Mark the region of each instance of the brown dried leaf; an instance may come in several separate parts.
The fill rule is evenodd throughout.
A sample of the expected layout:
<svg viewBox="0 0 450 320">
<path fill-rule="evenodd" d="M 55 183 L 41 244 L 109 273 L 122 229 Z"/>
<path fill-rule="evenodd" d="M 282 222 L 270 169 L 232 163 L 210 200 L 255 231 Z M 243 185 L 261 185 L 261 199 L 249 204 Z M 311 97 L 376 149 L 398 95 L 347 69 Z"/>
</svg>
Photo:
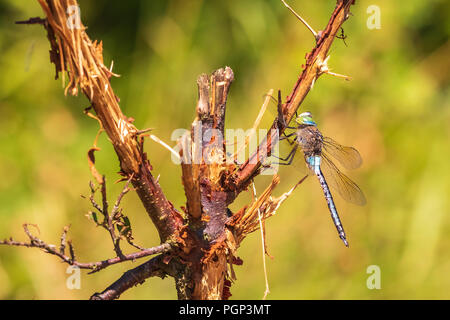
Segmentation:
<svg viewBox="0 0 450 320">
<path fill-rule="evenodd" d="M 95 167 L 95 154 L 94 156 L 95 151 L 99 151 L 101 149 L 97 147 L 92 147 L 88 152 L 88 163 L 92 174 L 96 180 L 99 184 L 103 184 L 104 183 L 103 176 L 99 174 L 99 173 Z"/>
</svg>

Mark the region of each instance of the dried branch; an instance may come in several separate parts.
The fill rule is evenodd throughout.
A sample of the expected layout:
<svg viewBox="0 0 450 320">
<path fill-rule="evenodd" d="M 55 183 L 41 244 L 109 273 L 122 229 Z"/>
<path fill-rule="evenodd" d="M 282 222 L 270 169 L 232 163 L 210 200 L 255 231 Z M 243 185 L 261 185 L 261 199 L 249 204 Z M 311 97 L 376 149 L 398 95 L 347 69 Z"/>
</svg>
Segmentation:
<svg viewBox="0 0 450 320">
<path fill-rule="evenodd" d="M 141 284 L 148 278 L 157 276 L 163 278 L 167 275 L 167 271 L 168 267 L 164 262 L 164 255 L 159 256 L 155 257 L 141 265 L 124 273 L 121 277 L 102 292 L 100 293 L 96 293 L 90 297 L 91 300 L 111 300 L 118 299 L 122 293 L 134 286 Z"/>
<path fill-rule="evenodd" d="M 227 202 L 227 195 L 222 186 L 222 182 L 229 172 L 233 171 L 234 165 L 229 165 L 226 160 L 224 136 L 226 103 L 229 90 L 234 78 L 234 72 L 228 67 L 216 70 L 210 77 L 203 73 L 197 80 L 199 97 L 196 110 L 197 116 L 192 125 L 190 140 L 186 135 L 181 141 L 182 145 L 181 159 L 185 159 L 190 156 L 190 161 L 182 163 L 182 177 L 187 199 L 187 210 L 191 219 L 191 228 L 196 231 L 189 234 L 190 240 L 186 249 L 190 251 L 190 255 L 185 259 L 189 260 L 194 286 L 190 299 L 218 299 L 222 298 L 227 262 L 227 256 L 225 252 L 216 252 L 218 248 L 213 248 L 214 243 L 220 243 L 225 231 L 225 223 L 228 217 Z M 210 253 L 216 259 L 198 259 L 206 253 Z M 201 237 L 196 236 L 201 233 Z"/>
<path fill-rule="evenodd" d="M 57 256 L 61 261 L 70 265 L 76 266 L 82 269 L 90 269 L 94 273 L 115 264 L 127 261 L 133 261 L 137 259 L 153 255 L 170 251 L 173 247 L 169 242 L 155 247 L 143 249 L 141 251 L 101 261 L 84 263 L 76 260 L 73 247 L 70 241 L 68 242 L 69 248 L 69 255 L 65 254 L 66 248 L 65 239 L 69 226 L 64 227 L 63 235 L 61 238 L 61 244 L 58 251 L 56 245 L 46 243 L 46 242 L 35 236 L 30 232 L 28 228 L 31 224 L 24 224 L 23 226 L 24 230 L 30 241 L 26 242 L 15 241 L 13 238 L 6 239 L 0 241 L 0 245 L 3 245 L 32 248 L 38 248 L 49 254 Z M 37 227 L 35 224 L 31 226 Z"/>
<path fill-rule="evenodd" d="M 127 217 L 123 215 L 120 204 L 124 196 L 130 191 L 129 186 L 131 178 L 127 182 L 118 197 L 110 214 L 109 211 L 106 190 L 106 180 L 103 175 L 100 186 L 102 199 L 102 207 L 95 201 L 94 196 L 98 189 L 90 182 L 91 195 L 89 199 L 93 207 L 103 215 L 103 221 L 99 222 L 97 215 L 93 212 L 90 212 L 90 218 L 99 226 L 103 227 L 110 235 L 117 257 L 97 262 L 82 263 L 77 261 L 72 243 L 66 240 L 69 226 L 64 227 L 60 240 L 59 251 L 55 245 L 48 244 L 44 241 L 33 235 L 29 229 L 29 225 L 39 229 L 37 225 L 27 224 L 23 225 L 24 231 L 31 242 L 21 242 L 11 239 L 0 241 L 0 245 L 5 245 L 43 249 L 44 252 L 57 256 L 65 263 L 76 266 L 82 269 L 91 269 L 93 274 L 109 266 L 126 261 L 134 260 L 156 254 L 167 252 L 173 248 L 172 243 L 164 243 L 158 246 L 150 248 L 143 248 L 133 243 L 133 239 L 131 230 L 131 226 Z M 129 244 L 141 251 L 125 255 L 120 248 L 120 240 L 125 237 Z M 70 253 L 66 256 L 66 250 L 68 244 Z M 119 234 L 116 233 L 116 227 L 119 232 Z"/>
<path fill-rule="evenodd" d="M 136 137 L 140 131 L 132 124 L 132 119 L 124 116 L 118 104 L 119 100 L 115 94 L 110 83 L 110 78 L 116 75 L 103 64 L 102 49 L 102 43 L 92 42 L 86 33 L 84 25 L 80 22 L 76 28 L 67 23 L 69 18 L 67 12 L 68 7 L 77 5 L 76 0 L 38 0 L 47 17 L 46 27 L 52 50 L 51 62 L 55 63 L 57 72 L 60 71 L 64 75 L 66 71 L 69 76 L 69 82 L 64 92 L 77 96 L 79 87 L 89 100 L 96 113 L 97 117 L 112 143 L 120 161 L 121 174 L 128 178 L 132 176 L 132 183 L 146 210 L 156 227 L 162 243 L 176 235 L 183 222 L 182 217 L 164 195 L 159 185 L 151 173 L 151 167 L 146 155 L 137 142 Z"/>
<path fill-rule="evenodd" d="M 66 246 L 66 241 L 67 233 L 70 227 L 71 226 L 67 226 L 63 228 L 63 232 L 61 236 L 60 244 L 60 248 L 59 253 L 62 255 L 64 255 Z"/>
<path fill-rule="evenodd" d="M 32 18 L 27 19 L 29 20 L 21 21 L 17 21 L 14 23 L 19 24 L 29 24 L 27 25 L 36 24 L 40 24 L 44 25 L 46 23 L 46 19 L 43 19 L 39 17 L 36 17 Z"/>
<path fill-rule="evenodd" d="M 103 177 L 101 185 L 101 193 L 103 206 L 101 212 L 104 217 L 102 224 L 96 224 L 101 226 L 109 232 L 112 241 L 114 246 L 114 250 L 119 258 L 120 257 L 124 256 L 120 247 L 120 237 L 116 234 L 114 225 L 118 223 L 120 218 L 122 215 L 118 216 L 119 210 L 119 206 L 121 201 L 123 197 L 129 190 L 128 186 L 130 181 L 132 177 L 128 180 L 118 198 L 111 214 L 109 214 L 107 197 L 106 194 L 106 181 L 104 175 Z M 93 198 L 94 194 L 91 194 L 91 203 Z M 130 235 L 131 233 L 131 227 L 130 229 Z"/>
</svg>

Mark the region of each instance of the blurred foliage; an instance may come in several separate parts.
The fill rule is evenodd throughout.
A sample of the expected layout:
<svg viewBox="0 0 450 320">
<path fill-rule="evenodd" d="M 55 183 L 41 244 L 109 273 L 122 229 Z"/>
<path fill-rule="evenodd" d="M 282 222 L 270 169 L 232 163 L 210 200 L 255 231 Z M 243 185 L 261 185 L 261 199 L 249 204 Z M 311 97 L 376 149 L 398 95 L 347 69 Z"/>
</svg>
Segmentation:
<svg viewBox="0 0 450 320">
<path fill-rule="evenodd" d="M 450 298 L 450 209 L 449 196 L 450 184 L 450 111 L 449 106 L 450 2 L 443 0 L 404 2 L 380 0 L 374 2 L 358 1 L 352 10 L 353 15 L 344 25 L 347 46 L 339 39 L 333 44 L 329 64 L 333 71 L 350 75 L 354 80 L 347 82 L 325 75 L 318 80 L 302 106 L 313 113 L 323 133 L 342 143 L 359 149 L 365 161 L 361 169 L 349 174 L 365 191 L 368 201 L 366 207 L 357 207 L 336 199 L 350 242 L 350 250 L 344 247 L 336 234 L 318 183 L 309 178 L 267 223 L 268 250 L 274 259 L 267 259 L 271 299 L 363 299 Z M 82 19 L 91 38 L 103 41 L 106 66 L 114 59 L 114 71 L 122 76 L 112 81 L 125 115 L 135 118 L 137 128 L 153 127 L 157 136 L 173 145 L 170 134 L 176 128 L 189 128 L 194 116 L 197 76 L 227 65 L 233 68 L 236 79 L 231 89 L 227 111 L 227 128 L 250 128 L 268 89 L 281 89 L 284 97 L 290 92 L 301 70 L 305 55 L 314 45 L 314 37 L 276 0 L 231 1 L 176 0 L 134 1 L 80 0 Z M 22 222 L 39 223 L 42 239 L 56 244 L 64 225 L 71 224 L 70 234 L 80 261 L 92 261 L 113 256 L 112 246 L 105 232 L 86 219 L 85 214 L 90 208 L 88 202 L 79 196 L 88 194 L 90 177 L 86 155 L 98 131 L 98 124 L 81 112 L 89 104 L 85 97 L 64 97 L 61 80 L 54 81 L 54 68 L 49 62 L 49 46 L 43 27 L 14 25 L 15 21 L 43 15 L 36 0 L 5 0 L 0 3 L 0 215 L 0 237 L 23 238 Z M 102 290 L 137 262 L 115 266 L 92 276 L 83 271 L 81 290 L 67 290 L 66 265 L 34 249 L 0 247 L 0 299 L 86 299 L 94 292 Z M 263 267 L 260 253 L 260 234 L 256 232 L 247 238 L 238 252 L 245 265 L 236 268 L 238 281 L 232 287 L 233 299 L 261 298 L 264 291 Z M 145 145 L 154 169 L 169 199 L 179 208 L 185 201 L 178 167 L 170 162 L 170 153 L 149 140 Z M 136 241 L 145 247 L 157 244 L 158 238 L 136 195 L 130 193 L 124 201 L 125 213 L 130 217 Z M 122 295 L 124 299 L 175 299 L 176 295 L 173 280 L 152 279 Z M 111 202 L 120 191 L 122 184 L 113 184 L 119 177 L 117 159 L 106 137 L 102 135 L 99 144 L 102 149 L 97 155 L 97 168 L 108 177 Z M 334 1 L 295 1 L 289 3 L 317 29 L 325 26 L 335 5 Z M 381 7 L 381 30 L 368 30 L 366 8 L 372 4 Z M 381 290 L 368 290 L 366 267 L 377 264 L 381 269 Z M 299 178 L 289 167 L 280 171 L 282 182 L 276 190 L 280 193 L 287 191 Z M 255 184 L 259 192 L 266 187 L 269 177 L 259 177 Z M 247 192 L 231 208 L 235 210 L 251 198 Z M 272 120 L 266 116 L 261 128 L 267 128 Z"/>
</svg>

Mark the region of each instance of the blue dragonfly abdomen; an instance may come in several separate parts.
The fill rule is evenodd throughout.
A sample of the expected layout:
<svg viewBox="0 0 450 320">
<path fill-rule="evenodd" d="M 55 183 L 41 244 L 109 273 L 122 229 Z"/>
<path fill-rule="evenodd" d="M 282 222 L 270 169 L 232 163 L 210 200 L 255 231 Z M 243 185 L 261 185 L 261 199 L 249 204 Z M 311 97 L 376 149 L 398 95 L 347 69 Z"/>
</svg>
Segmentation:
<svg viewBox="0 0 450 320">
<path fill-rule="evenodd" d="M 345 232 L 335 205 L 332 194 L 320 167 L 321 163 L 321 156 L 311 156 L 306 159 L 309 168 L 317 177 L 324 193 L 325 198 L 334 224 L 338 232 L 340 238 L 348 248 L 348 243 Z"/>
</svg>

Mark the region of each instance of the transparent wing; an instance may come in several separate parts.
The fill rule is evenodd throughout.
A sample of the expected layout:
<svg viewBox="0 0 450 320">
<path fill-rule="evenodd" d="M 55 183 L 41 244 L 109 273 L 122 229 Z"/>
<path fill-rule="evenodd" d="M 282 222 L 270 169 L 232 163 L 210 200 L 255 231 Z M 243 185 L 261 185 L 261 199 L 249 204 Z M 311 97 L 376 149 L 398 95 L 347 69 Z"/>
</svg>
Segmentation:
<svg viewBox="0 0 450 320">
<path fill-rule="evenodd" d="M 336 159 L 344 168 L 349 169 L 355 169 L 361 166 L 362 162 L 362 159 L 359 153 L 355 148 L 343 146 L 338 143 L 332 139 L 328 137 L 324 137 L 323 144 L 323 150 L 330 155 Z"/>
<path fill-rule="evenodd" d="M 330 186 L 332 188 L 338 192 L 344 200 L 359 205 L 366 205 L 366 199 L 362 191 L 353 181 L 340 171 L 332 161 L 328 158 L 326 154 L 322 154 L 321 169 L 327 182 Z"/>
</svg>

